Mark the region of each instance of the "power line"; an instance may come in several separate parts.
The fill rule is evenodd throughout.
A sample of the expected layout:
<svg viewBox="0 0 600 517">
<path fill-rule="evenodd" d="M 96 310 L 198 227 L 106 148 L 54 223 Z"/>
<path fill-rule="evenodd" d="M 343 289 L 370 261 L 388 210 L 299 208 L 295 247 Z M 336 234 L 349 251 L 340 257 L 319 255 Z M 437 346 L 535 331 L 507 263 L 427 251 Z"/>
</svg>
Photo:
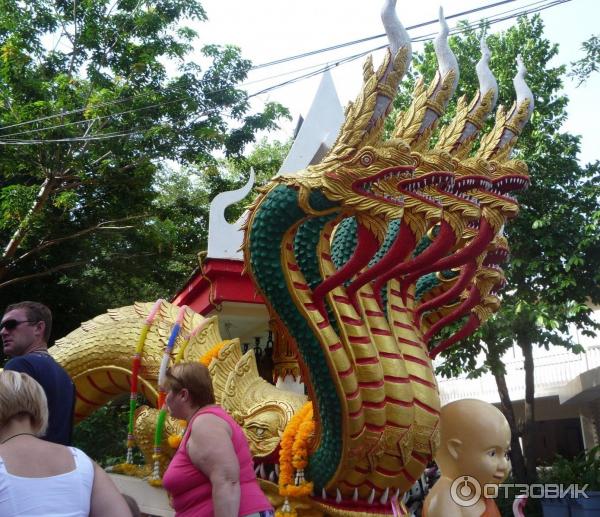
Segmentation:
<svg viewBox="0 0 600 517">
<path fill-rule="evenodd" d="M 251 70 L 257 69 L 315 54 L 325 52 L 336 48 L 340 48 L 361 42 L 379 38 L 386 35 L 381 34 L 352 42 L 345 43 L 326 48 L 304 53 L 297 56 L 293 56 L 255 66 Z M 89 106 L 79 108 L 41 117 L 34 119 L 5 126 L 0 129 L 2 131 L 37 122 L 41 122 L 58 117 L 63 117 L 80 113 L 88 109 Z M 495 3 L 450 15 L 445 19 L 450 19 L 499 6 L 508 3 L 513 2 L 517 0 L 503 0 Z M 114 100 L 108 101 L 94 105 L 94 108 L 100 108 L 123 103 L 148 95 L 144 93 Z M 438 22 L 436 20 L 429 21 L 420 23 L 409 27 L 410 30 Z M 165 90 L 166 91 L 180 89 L 176 85 Z"/>
<path fill-rule="evenodd" d="M 351 46 L 387 36 L 384 33 L 373 36 L 367 37 L 336 45 L 303 53 L 296 55 L 271 61 L 266 63 L 260 64 L 252 67 L 252 70 L 263 68 L 310 56 L 321 53 L 339 49 L 347 46 Z M 517 0 L 502 0 L 502 1 L 446 16 L 445 19 L 447 20 L 485 10 L 515 1 Z M 439 22 L 435 19 L 406 27 L 407 31 L 419 28 Z"/>
<path fill-rule="evenodd" d="M 100 140 L 138 134 L 151 128 L 137 129 L 132 131 L 107 133 L 88 136 L 52 139 L 7 139 L 6 137 L 22 135 L 74 125 L 89 123 L 99 120 L 174 103 L 185 99 L 181 98 L 124 111 L 84 120 L 66 123 L 58 125 L 1 135 L 0 145 L 14 145 L 37 144 L 59 142 L 80 142 L 90 140 Z M 268 87 L 247 96 L 248 99 L 314 76 L 341 65 L 355 60 L 368 54 L 386 47 L 388 45 L 382 45 L 338 60 L 310 72 Z M 550 7 L 571 1 L 572 0 L 554 0 L 544 5 L 530 9 L 515 9 L 496 14 L 498 18 L 482 19 L 462 27 L 458 27 L 452 30 L 450 34 L 458 34 L 483 25 L 486 20 L 490 25 L 516 17 L 541 11 Z M 89 108 L 89 107 L 79 109 L 39 118 L 34 120 L 6 126 L 2 129 L 10 128 L 69 114 L 77 113 Z M 101 106 L 122 103 L 148 94 L 140 94 L 133 96 L 95 105 L 96 108 Z M 436 34 L 414 37 L 413 42 L 431 40 Z M 471 11 L 476 11 L 511 2 L 515 0 L 507 0 L 488 6 L 484 6 Z M 313 66 L 279 75 L 286 75 L 299 71 L 312 68 L 319 65 Z M 544 3 L 548 0 L 542 0 L 528 5 L 528 7 Z M 207 92 L 207 95 L 226 90 L 223 88 Z M 203 112 L 204 116 L 218 110 L 214 109 Z M 515 11 L 519 11 L 515 15 L 502 16 Z M 434 22 L 425 22 L 417 26 L 423 26 Z M 460 16 L 465 13 L 458 13 L 452 17 Z M 254 81 L 246 84 L 250 84 L 260 81 Z"/>
</svg>

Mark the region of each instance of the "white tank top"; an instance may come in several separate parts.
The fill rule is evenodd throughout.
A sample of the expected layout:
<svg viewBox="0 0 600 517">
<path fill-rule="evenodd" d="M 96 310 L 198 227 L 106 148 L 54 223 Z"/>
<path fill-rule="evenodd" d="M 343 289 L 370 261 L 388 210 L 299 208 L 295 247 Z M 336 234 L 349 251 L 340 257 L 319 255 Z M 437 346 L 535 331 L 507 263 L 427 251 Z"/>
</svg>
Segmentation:
<svg viewBox="0 0 600 517">
<path fill-rule="evenodd" d="M 66 473 L 48 477 L 36 478 L 16 476 L 8 473 L 1 457 L 0 460 L 0 517 L 85 517 L 89 516 L 91 494 L 94 477 L 94 466 L 89 457 L 79 449 L 73 447 L 69 447 L 74 457 L 75 469 Z"/>
</svg>

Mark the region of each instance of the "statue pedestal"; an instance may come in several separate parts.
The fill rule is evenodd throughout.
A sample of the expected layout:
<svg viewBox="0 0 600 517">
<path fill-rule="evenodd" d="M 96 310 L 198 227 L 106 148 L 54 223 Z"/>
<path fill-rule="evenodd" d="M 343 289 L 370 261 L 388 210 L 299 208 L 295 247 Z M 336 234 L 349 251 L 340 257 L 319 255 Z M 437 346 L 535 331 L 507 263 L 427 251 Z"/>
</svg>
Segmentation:
<svg viewBox="0 0 600 517">
<path fill-rule="evenodd" d="M 139 506 L 142 513 L 162 517 L 173 517 L 175 514 L 169 503 L 167 494 L 164 489 L 153 487 L 143 480 L 135 477 L 118 474 L 108 474 L 122 493 L 130 496 L 135 499 Z"/>
</svg>

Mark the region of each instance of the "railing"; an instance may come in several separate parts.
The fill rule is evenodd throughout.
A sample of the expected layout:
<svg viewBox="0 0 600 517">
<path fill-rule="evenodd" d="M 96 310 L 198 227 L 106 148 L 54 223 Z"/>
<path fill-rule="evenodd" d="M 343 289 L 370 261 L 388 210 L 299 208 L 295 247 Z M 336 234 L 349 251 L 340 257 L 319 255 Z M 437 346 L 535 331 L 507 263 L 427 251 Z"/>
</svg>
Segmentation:
<svg viewBox="0 0 600 517">
<path fill-rule="evenodd" d="M 535 369 L 534 378 L 536 397 L 558 395 L 558 389 L 586 371 L 600 366 L 600 345 L 587 346 L 585 352 L 578 354 L 574 354 L 563 349 L 555 349 L 551 351 L 536 351 L 534 358 Z M 478 398 L 493 403 L 499 402 L 499 397 L 494 377 L 490 374 L 486 374 L 476 379 L 468 379 L 464 376 L 451 379 L 438 378 L 442 404 L 461 398 Z M 525 375 L 522 358 L 514 358 L 510 357 L 503 361 L 506 368 L 506 381 L 510 397 L 514 401 L 523 399 L 525 390 Z"/>
</svg>

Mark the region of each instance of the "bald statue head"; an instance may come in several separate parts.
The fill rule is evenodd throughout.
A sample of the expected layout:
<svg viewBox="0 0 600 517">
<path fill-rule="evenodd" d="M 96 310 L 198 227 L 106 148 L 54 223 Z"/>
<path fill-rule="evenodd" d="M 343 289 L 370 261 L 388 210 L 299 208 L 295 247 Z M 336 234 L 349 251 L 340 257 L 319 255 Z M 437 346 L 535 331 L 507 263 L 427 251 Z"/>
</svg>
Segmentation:
<svg viewBox="0 0 600 517">
<path fill-rule="evenodd" d="M 511 433 L 507 420 L 499 410 L 489 403 L 474 399 L 464 399 L 453 402 L 442 407 L 440 417 L 440 445 L 435 458 L 443 477 L 455 479 L 461 476 L 471 476 L 482 484 L 498 484 L 505 480 L 509 472 L 509 466 L 506 455 L 511 439 Z"/>
</svg>

